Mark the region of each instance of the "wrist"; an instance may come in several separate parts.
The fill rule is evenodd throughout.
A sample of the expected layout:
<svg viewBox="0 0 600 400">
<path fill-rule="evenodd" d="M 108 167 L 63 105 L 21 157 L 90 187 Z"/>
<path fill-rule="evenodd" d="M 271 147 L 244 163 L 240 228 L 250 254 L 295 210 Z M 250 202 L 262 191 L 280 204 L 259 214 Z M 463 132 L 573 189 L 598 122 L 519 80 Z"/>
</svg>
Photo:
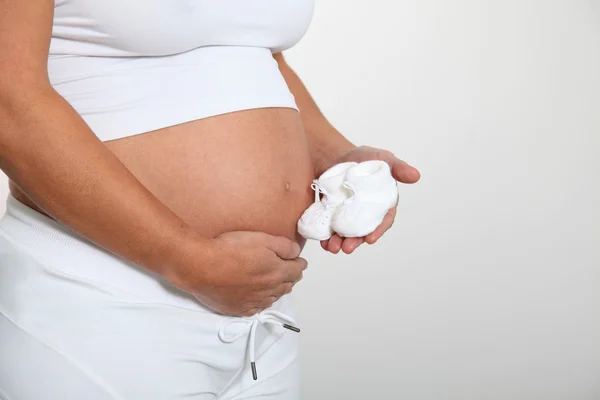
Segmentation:
<svg viewBox="0 0 600 400">
<path fill-rule="evenodd" d="M 313 152 L 313 162 L 316 175 L 319 176 L 329 168 L 337 163 L 343 156 L 357 147 L 348 140 L 341 134 L 337 133 L 337 135 L 331 135 L 327 141 L 320 144 L 318 147 L 316 146 Z"/>
<path fill-rule="evenodd" d="M 213 261 L 218 253 L 215 249 L 215 240 L 201 235 L 191 228 L 187 227 L 178 234 L 178 237 L 171 241 L 168 252 L 168 256 L 158 272 L 175 286 L 188 292 L 192 289 L 197 290 L 202 283 L 207 281 L 207 273 L 211 268 Z"/>
</svg>

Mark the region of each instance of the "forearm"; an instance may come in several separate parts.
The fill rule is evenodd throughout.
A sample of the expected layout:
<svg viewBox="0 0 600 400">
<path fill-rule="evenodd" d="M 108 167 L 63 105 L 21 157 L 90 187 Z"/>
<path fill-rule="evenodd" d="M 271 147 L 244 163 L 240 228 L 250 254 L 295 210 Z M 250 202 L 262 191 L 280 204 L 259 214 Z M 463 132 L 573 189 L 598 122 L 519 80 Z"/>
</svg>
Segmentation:
<svg viewBox="0 0 600 400">
<path fill-rule="evenodd" d="M 321 172 L 331 165 L 332 161 L 340 157 L 344 154 L 356 147 L 338 131 L 332 125 L 325 117 L 320 110 L 305 86 L 298 76 L 285 61 L 281 53 L 274 55 L 279 65 L 280 70 L 287 84 L 294 96 L 300 112 L 300 116 L 306 132 L 308 139 L 309 148 L 314 166 L 317 173 Z"/>
<path fill-rule="evenodd" d="M 186 236 L 193 234 L 191 229 L 148 191 L 102 143 L 66 101 L 50 88 L 28 88 L 20 87 L 18 92 L 3 87 L 0 100 L 0 167 L 19 188 L 49 215 L 106 249 L 150 270 L 161 273 L 173 263 L 178 246 Z"/>
</svg>

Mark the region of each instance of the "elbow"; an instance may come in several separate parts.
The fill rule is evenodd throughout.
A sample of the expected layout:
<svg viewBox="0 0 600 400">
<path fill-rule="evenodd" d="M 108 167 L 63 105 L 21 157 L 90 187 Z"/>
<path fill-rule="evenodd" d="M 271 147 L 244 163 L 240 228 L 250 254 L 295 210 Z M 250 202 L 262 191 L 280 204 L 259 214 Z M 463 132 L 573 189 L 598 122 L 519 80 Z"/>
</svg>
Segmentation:
<svg viewBox="0 0 600 400">
<path fill-rule="evenodd" d="M 18 143 L 23 140 L 24 136 L 31 128 L 31 122 L 39 119 L 39 114 L 45 107 L 46 101 L 51 93 L 55 93 L 50 85 L 43 82 L 35 83 L 30 83 L 21 81 L 11 82 L 7 80 L 0 81 L 0 164 Z"/>
</svg>

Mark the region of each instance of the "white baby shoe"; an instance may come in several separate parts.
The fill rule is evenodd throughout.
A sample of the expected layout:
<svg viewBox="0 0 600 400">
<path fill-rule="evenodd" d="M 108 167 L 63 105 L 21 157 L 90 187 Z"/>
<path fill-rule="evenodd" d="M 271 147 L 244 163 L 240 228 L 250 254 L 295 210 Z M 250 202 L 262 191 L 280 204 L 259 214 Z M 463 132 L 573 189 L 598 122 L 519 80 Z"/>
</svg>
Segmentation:
<svg viewBox="0 0 600 400">
<path fill-rule="evenodd" d="M 311 186 L 315 192 L 315 201 L 303 214 L 299 220 L 297 225 L 298 231 L 302 236 L 308 239 L 319 240 L 327 240 L 332 236 L 333 232 L 331 225 L 333 217 L 338 207 L 342 205 L 352 194 L 345 185 L 346 174 L 349 169 L 357 165 L 354 161 L 335 165 L 323 173 Z M 319 198 L 322 193 L 323 199 Z"/>
<path fill-rule="evenodd" d="M 348 169 L 344 186 L 352 192 L 352 196 L 344 201 L 335 214 L 332 223 L 332 229 L 342 237 L 363 237 L 373 232 L 382 222 L 387 212 L 394 207 L 398 199 L 398 190 L 396 180 L 392 177 L 390 167 L 386 162 L 374 160 L 363 162 Z"/>
</svg>

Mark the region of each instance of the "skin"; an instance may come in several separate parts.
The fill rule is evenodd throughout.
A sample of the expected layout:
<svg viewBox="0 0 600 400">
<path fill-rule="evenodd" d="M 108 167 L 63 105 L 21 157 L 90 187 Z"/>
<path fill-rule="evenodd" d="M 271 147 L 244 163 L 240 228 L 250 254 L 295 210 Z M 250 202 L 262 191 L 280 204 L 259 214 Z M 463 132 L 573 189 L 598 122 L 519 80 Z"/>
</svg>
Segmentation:
<svg viewBox="0 0 600 400">
<path fill-rule="evenodd" d="M 316 176 L 320 176 L 325 171 L 332 166 L 339 163 L 352 161 L 357 162 L 372 160 L 380 160 L 385 161 L 390 165 L 393 177 L 399 182 L 405 184 L 413 184 L 419 181 L 420 177 L 419 171 L 397 157 L 389 151 L 366 146 L 356 146 L 351 143 L 326 120 L 300 79 L 285 61 L 282 54 L 276 54 L 275 58 L 278 62 L 282 73 L 296 100 L 301 112 L 301 116 L 307 135 Z M 335 254 L 341 251 L 347 254 L 352 254 L 362 243 L 375 244 L 393 224 L 396 216 L 397 205 L 388 212 L 380 226 L 372 233 L 362 238 L 342 238 L 335 233 L 329 240 L 321 241 L 321 247 L 325 250 Z"/>
<path fill-rule="evenodd" d="M 418 181 L 418 172 L 387 152 L 351 144 L 323 117 L 305 87 L 280 54 L 275 56 L 283 75 L 296 98 L 301 114 L 282 109 L 250 110 L 202 120 L 102 144 L 72 107 L 50 85 L 46 68 L 54 5 L 53 0 L 0 0 L 0 168 L 9 176 L 11 191 L 17 199 L 70 227 L 105 249 L 163 276 L 217 312 L 232 315 L 252 315 L 269 306 L 281 296 L 290 292 L 308 264 L 299 256 L 303 242 L 295 232 L 295 221 L 310 202 L 309 181 L 330 166 L 341 161 L 359 161 L 384 157 L 392 166 L 396 179 L 407 184 Z M 322 246 L 332 252 L 352 252 L 364 241 L 375 242 L 392 225 L 393 210 L 378 230 L 364 239 L 342 239 L 333 237 Z M 219 180 L 211 181 L 219 171 L 206 165 L 216 165 L 217 158 L 226 168 Z M 265 219 L 265 207 L 277 215 Z M 245 196 L 254 196 L 241 206 Z"/>
</svg>

